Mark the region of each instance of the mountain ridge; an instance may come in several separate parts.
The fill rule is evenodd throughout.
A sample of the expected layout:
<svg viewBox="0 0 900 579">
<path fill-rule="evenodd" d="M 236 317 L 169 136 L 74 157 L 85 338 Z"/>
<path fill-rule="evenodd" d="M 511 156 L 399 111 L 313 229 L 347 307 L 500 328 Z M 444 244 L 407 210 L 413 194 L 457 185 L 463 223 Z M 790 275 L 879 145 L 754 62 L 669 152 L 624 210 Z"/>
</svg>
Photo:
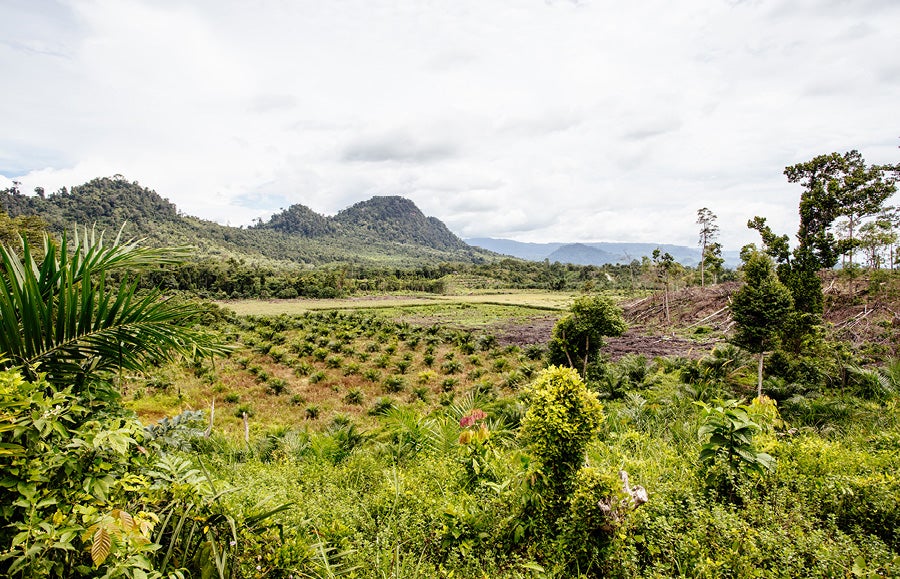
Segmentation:
<svg viewBox="0 0 900 579">
<path fill-rule="evenodd" d="M 194 247 L 196 257 L 231 257 L 258 262 L 286 262 L 304 266 L 350 263 L 356 264 L 412 266 L 451 261 L 478 263 L 500 258 L 496 254 L 470 246 L 454 234 L 437 218 L 425 216 L 412 201 L 398 196 L 382 196 L 358 203 L 333 217 L 319 215 L 304 205 L 296 204 L 251 227 L 230 227 L 196 217 L 182 215 L 176 206 L 156 192 L 118 175 L 95 179 L 70 189 L 64 188 L 49 195 L 25 195 L 10 189 L 0 191 L 0 204 L 9 216 L 38 215 L 46 221 L 51 231 L 62 233 L 76 224 L 116 232 L 126 223 L 125 236 L 145 239 L 149 245 L 184 245 Z"/>
<path fill-rule="evenodd" d="M 541 261 L 545 260 L 584 265 L 626 264 L 652 254 L 655 249 L 670 253 L 678 262 L 684 265 L 694 267 L 700 262 L 700 249 L 672 244 L 637 242 L 576 242 L 572 243 L 558 242 L 523 242 L 502 238 L 479 237 L 465 239 L 466 243 L 490 251 L 532 261 Z M 739 252 L 733 251 L 723 252 L 728 267 L 735 267 L 740 263 Z"/>
</svg>

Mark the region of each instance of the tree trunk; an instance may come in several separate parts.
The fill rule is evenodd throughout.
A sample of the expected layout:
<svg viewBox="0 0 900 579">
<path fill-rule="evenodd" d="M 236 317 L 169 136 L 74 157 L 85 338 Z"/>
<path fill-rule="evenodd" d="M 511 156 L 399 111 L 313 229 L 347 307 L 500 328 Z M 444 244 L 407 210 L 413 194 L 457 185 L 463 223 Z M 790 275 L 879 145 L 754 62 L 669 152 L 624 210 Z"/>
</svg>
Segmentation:
<svg viewBox="0 0 900 579">
<path fill-rule="evenodd" d="M 700 268 L 701 274 L 701 287 L 705 287 L 705 265 L 704 260 L 705 262 L 706 244 L 706 238 L 704 235 L 703 242 L 701 252 Z"/>
<path fill-rule="evenodd" d="M 209 438 L 211 434 L 213 427 L 214 422 L 215 406 L 215 398 L 213 398 L 211 403 L 211 407 L 208 426 L 204 434 L 204 438 Z"/>
<path fill-rule="evenodd" d="M 564 351 L 568 360 L 570 368 L 574 368 L 574 366 L 570 353 L 569 354 L 568 348 L 564 347 Z M 561 332 L 562 340 L 563 344 L 567 344 L 566 336 L 564 331 Z"/>
<path fill-rule="evenodd" d="M 586 379 L 586 371 L 588 363 L 589 351 L 589 336 L 586 336 L 585 356 L 584 359 L 582 377 Z"/>
<path fill-rule="evenodd" d="M 763 374 L 764 356 L 764 352 L 760 352 L 758 362 L 758 399 L 762 400 L 762 390 Z"/>
<path fill-rule="evenodd" d="M 668 281 L 666 281 L 664 292 L 664 298 L 665 312 L 667 325 L 671 325 L 670 318 L 669 306 L 668 297 Z"/>
</svg>

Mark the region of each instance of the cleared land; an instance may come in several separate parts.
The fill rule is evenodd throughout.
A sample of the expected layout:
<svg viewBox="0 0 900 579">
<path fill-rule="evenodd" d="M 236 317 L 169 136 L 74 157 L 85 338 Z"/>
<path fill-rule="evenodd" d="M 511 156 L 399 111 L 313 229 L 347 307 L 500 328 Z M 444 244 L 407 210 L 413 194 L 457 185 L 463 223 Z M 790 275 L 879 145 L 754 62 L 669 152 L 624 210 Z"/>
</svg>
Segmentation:
<svg viewBox="0 0 900 579">
<path fill-rule="evenodd" d="M 283 314 L 290 315 L 322 310 L 357 310 L 426 307 L 446 307 L 453 304 L 472 304 L 509 306 L 548 311 L 558 311 L 566 309 L 576 294 L 544 291 L 504 291 L 506 292 L 475 293 L 460 295 L 413 296 L 401 295 L 370 296 L 339 299 L 248 300 L 239 300 L 216 302 L 221 306 L 225 307 L 240 315 L 262 315 L 267 316 Z"/>
</svg>

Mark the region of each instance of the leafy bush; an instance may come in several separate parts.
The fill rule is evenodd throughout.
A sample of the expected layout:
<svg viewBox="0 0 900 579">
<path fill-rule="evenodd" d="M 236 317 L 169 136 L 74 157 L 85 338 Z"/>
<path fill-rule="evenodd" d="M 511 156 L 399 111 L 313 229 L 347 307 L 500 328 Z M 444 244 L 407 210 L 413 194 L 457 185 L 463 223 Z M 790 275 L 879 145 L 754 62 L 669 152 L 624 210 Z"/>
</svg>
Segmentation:
<svg viewBox="0 0 900 579">
<path fill-rule="evenodd" d="M 700 425 L 698 435 L 703 443 L 700 454 L 700 459 L 704 466 L 707 483 L 711 487 L 724 492 L 729 498 L 734 498 L 737 482 L 741 476 L 747 473 L 762 475 L 774 468 L 774 458 L 768 454 L 757 451 L 753 443 L 754 436 L 762 430 L 761 426 L 751 418 L 752 407 L 730 400 L 715 406 L 710 406 L 701 402 L 696 403 L 701 407 Z"/>
<path fill-rule="evenodd" d="M 571 492 L 575 474 L 583 464 L 587 443 L 599 434 L 603 419 L 602 407 L 595 394 L 589 392 L 575 369 L 552 366 L 540 374 L 528 392 L 530 403 L 522 423 L 521 436 L 538 460 L 541 477 L 538 487 L 546 496 L 546 514 L 552 521 L 562 515 L 564 498 Z"/>
<path fill-rule="evenodd" d="M 459 361 L 455 360 L 448 360 L 441 365 L 441 371 L 445 374 L 450 375 L 458 373 L 462 370 L 462 365 Z"/>
<path fill-rule="evenodd" d="M 306 362 L 300 361 L 295 365 L 293 369 L 296 376 L 300 377 L 307 376 L 314 370 L 313 366 Z"/>
<path fill-rule="evenodd" d="M 402 391 L 406 386 L 406 381 L 403 376 L 395 375 L 391 375 L 384 378 L 383 385 L 388 392 L 394 393 Z"/>
<path fill-rule="evenodd" d="M 266 388 L 268 392 L 272 394 L 279 395 L 283 393 L 287 390 L 287 383 L 284 379 L 273 377 L 267 383 Z"/>
<path fill-rule="evenodd" d="M 382 397 L 377 399 L 370 410 L 368 414 L 375 415 L 382 415 L 392 408 L 394 408 L 394 401 L 389 397 Z"/>
<path fill-rule="evenodd" d="M 355 388 L 348 391 L 344 398 L 344 400 L 347 404 L 360 405 L 364 402 L 364 394 L 359 388 Z"/>
</svg>

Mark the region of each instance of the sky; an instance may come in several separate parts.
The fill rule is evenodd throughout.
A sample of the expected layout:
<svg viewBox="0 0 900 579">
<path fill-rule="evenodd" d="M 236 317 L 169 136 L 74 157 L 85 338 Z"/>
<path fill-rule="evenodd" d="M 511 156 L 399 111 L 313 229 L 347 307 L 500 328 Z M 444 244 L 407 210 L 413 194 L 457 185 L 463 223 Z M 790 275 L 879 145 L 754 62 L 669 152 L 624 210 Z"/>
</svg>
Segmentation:
<svg viewBox="0 0 900 579">
<path fill-rule="evenodd" d="M 745 225 L 755 215 L 765 216 L 775 232 L 795 233 L 801 187 L 784 179 L 783 168 L 825 153 L 859 150 L 869 163 L 900 163 L 900 1 L 888 0 L 224 0 L 3 0 L 0 4 L 0 189 L 17 179 L 26 193 L 41 185 L 49 192 L 116 173 L 158 192 L 187 214 L 234 226 L 249 225 L 297 202 L 327 216 L 374 195 L 402 195 L 462 237 L 497 237 L 534 242 L 622 241 L 698 245 L 697 210 L 705 206 L 717 215 L 723 246 L 733 250 L 759 237 Z"/>
</svg>

